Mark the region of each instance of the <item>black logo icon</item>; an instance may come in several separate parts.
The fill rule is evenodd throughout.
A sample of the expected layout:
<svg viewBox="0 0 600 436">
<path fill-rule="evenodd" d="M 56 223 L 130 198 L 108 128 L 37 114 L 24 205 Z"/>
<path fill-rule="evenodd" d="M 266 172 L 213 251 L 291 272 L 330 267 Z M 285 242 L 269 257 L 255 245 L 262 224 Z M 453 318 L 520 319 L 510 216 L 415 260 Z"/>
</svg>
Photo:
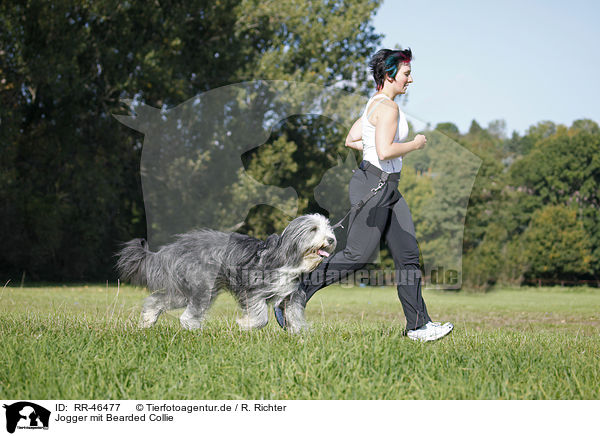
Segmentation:
<svg viewBox="0 0 600 436">
<path fill-rule="evenodd" d="M 13 433 L 17 427 L 27 429 L 48 429 L 50 415 L 50 411 L 36 404 L 29 402 L 18 402 L 11 405 L 2 405 L 6 410 L 6 428 L 9 433 Z"/>
</svg>

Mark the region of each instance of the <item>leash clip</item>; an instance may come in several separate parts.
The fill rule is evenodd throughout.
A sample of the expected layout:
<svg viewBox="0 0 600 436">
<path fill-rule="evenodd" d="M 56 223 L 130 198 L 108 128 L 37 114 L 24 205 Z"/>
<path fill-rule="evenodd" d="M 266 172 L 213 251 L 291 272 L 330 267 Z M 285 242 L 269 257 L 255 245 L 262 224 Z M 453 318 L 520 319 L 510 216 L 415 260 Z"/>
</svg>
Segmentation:
<svg viewBox="0 0 600 436">
<path fill-rule="evenodd" d="M 381 179 L 376 187 L 371 189 L 372 192 L 376 192 L 382 188 L 384 186 L 385 182 L 382 180 Z"/>
</svg>

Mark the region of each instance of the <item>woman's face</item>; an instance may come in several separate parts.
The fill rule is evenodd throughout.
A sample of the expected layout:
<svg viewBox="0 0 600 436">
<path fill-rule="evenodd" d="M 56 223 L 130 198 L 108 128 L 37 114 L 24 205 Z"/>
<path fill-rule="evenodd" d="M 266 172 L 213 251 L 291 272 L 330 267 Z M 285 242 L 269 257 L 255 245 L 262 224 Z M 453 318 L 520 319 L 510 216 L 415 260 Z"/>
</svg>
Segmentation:
<svg viewBox="0 0 600 436">
<path fill-rule="evenodd" d="M 411 74 L 411 68 L 410 64 L 402 63 L 395 77 L 395 85 L 397 89 L 400 94 L 404 94 L 406 92 L 408 84 L 413 82 Z"/>
</svg>

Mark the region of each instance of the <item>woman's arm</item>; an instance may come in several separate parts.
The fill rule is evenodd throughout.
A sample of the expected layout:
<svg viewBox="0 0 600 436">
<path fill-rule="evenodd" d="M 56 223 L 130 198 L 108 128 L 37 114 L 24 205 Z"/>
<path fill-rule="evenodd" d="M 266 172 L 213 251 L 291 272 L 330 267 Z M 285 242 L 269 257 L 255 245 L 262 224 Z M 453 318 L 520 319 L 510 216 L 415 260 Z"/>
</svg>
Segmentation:
<svg viewBox="0 0 600 436">
<path fill-rule="evenodd" d="M 345 142 L 345 146 L 351 148 L 361 151 L 363 150 L 362 135 L 362 119 L 360 118 L 355 121 L 355 122 L 351 128 L 346 138 Z"/>
<path fill-rule="evenodd" d="M 426 139 L 424 135 L 417 135 L 412 141 L 401 143 L 393 141 L 398 127 L 399 113 L 398 107 L 394 103 L 394 107 L 384 105 L 379 112 L 379 116 L 376 124 L 375 139 L 377 155 L 380 160 L 386 160 L 398 157 L 403 157 L 408 153 L 415 150 L 422 149 L 426 143 Z"/>
</svg>

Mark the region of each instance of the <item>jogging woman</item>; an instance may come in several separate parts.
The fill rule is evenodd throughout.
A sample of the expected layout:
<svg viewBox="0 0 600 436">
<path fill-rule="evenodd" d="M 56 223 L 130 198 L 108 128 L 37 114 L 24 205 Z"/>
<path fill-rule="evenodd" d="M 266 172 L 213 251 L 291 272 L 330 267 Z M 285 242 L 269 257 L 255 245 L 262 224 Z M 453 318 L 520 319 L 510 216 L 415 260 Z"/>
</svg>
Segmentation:
<svg viewBox="0 0 600 436">
<path fill-rule="evenodd" d="M 422 297 L 418 246 L 412 219 L 407 203 L 398 190 L 403 158 L 406 154 L 423 148 L 427 141 L 425 135 L 416 135 L 412 141 L 405 142 L 409 129 L 405 115 L 394 101 L 397 96 L 405 93 L 409 84 L 413 82 L 411 74 L 412 50 L 392 50 L 384 49 L 377 52 L 369 63 L 377 91 L 367 102 L 363 115 L 353 124 L 346 138 L 346 146 L 363 152 L 363 160 L 349 182 L 349 196 L 353 207 L 349 217 L 347 244 L 345 248 L 325 260 L 300 285 L 306 296 L 306 302 L 320 289 L 343 279 L 369 262 L 383 238 L 388 246 L 394 261 L 398 282 L 397 289 L 406 319 L 407 336 L 414 340 L 427 341 L 439 339 L 452 331 L 452 323 L 439 324 L 431 321 Z M 285 305 L 275 307 L 276 320 L 285 329 Z"/>
</svg>

